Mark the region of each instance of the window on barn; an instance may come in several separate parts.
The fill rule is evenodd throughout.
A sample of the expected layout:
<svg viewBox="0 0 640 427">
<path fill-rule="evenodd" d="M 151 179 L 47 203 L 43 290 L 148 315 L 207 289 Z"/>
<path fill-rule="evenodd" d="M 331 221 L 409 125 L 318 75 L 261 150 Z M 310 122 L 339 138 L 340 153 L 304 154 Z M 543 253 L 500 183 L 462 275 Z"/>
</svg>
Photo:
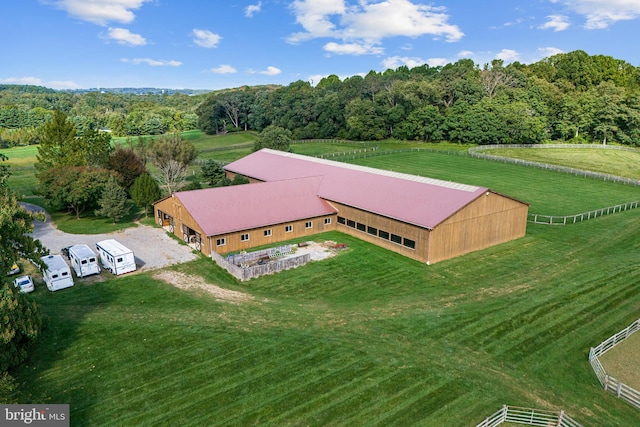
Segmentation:
<svg viewBox="0 0 640 427">
<path fill-rule="evenodd" d="M 360 231 L 364 231 L 362 232 L 366 231 L 366 225 L 361 223 L 357 223 L 357 229 Z"/>
<path fill-rule="evenodd" d="M 87 264 L 87 260 L 83 260 L 82 259 L 81 264 L 85 265 L 83 264 Z"/>
<path fill-rule="evenodd" d="M 405 238 L 404 239 L 403 245 L 408 248 L 413 249 L 415 249 L 415 241 Z"/>
<path fill-rule="evenodd" d="M 324 224 L 327 225 L 331 224 L 331 218 L 325 218 L 324 220 Z"/>
<path fill-rule="evenodd" d="M 389 238 L 389 233 L 385 231 L 381 230 L 379 230 L 379 232 L 378 236 L 381 238 L 388 240 Z"/>
<path fill-rule="evenodd" d="M 249 234 L 247 233 L 243 234 L 241 234 L 241 241 L 248 241 L 249 239 Z"/>
<path fill-rule="evenodd" d="M 266 229 L 268 230 L 264 230 L 264 237 L 270 237 L 272 234 L 272 230 L 270 229 Z"/>
<path fill-rule="evenodd" d="M 225 246 L 226 244 L 226 238 L 220 238 L 216 240 L 216 246 Z"/>
<path fill-rule="evenodd" d="M 376 228 L 369 226 L 367 228 L 367 233 L 372 235 L 377 236 L 378 232 L 378 230 Z"/>
<path fill-rule="evenodd" d="M 391 234 L 391 241 L 398 244 L 402 244 L 402 237 L 394 234 Z"/>
<path fill-rule="evenodd" d="M 351 220 L 347 220 L 347 224 L 346 224 L 348 227 L 355 228 L 356 224 L 355 221 Z"/>
<path fill-rule="evenodd" d="M 309 221 L 305 223 L 305 228 L 309 229 L 312 228 L 312 223 L 313 222 Z"/>
<path fill-rule="evenodd" d="M 346 222 L 344 217 L 342 217 L 338 216 L 337 218 L 337 222 L 340 224 L 345 224 Z"/>
<path fill-rule="evenodd" d="M 292 225 L 288 225 L 286 226 L 285 227 L 285 232 L 291 232 L 293 231 L 293 227 Z"/>
</svg>

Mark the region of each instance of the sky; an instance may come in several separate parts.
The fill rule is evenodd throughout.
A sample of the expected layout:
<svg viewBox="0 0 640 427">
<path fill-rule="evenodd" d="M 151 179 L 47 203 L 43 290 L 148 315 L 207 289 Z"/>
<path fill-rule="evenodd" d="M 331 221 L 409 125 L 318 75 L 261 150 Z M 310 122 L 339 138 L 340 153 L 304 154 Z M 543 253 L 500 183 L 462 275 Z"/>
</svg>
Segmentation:
<svg viewBox="0 0 640 427">
<path fill-rule="evenodd" d="M 341 79 L 405 65 L 411 68 L 423 64 L 439 66 L 467 57 L 480 66 L 500 58 L 506 64 L 516 61 L 529 64 L 558 53 L 583 50 L 592 55 L 603 54 L 640 66 L 640 0 L 209 0 L 0 0 L 0 83 L 38 85 L 58 89 L 137 87 L 216 90 L 246 85 L 287 84 L 301 79 L 314 85 L 324 77 L 335 73 Z"/>
</svg>

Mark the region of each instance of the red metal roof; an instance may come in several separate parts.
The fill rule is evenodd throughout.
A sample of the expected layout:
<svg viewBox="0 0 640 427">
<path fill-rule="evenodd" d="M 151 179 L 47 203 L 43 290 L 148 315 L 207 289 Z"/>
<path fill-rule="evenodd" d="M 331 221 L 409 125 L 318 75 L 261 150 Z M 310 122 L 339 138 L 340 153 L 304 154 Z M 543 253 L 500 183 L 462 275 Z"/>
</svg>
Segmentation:
<svg viewBox="0 0 640 427">
<path fill-rule="evenodd" d="M 228 165 L 224 169 L 263 181 L 272 182 L 314 176 L 324 177 L 319 184 L 317 195 L 327 200 L 340 203 L 412 224 L 431 229 L 449 217 L 488 190 L 484 188 L 398 173 L 267 149 L 262 149 Z"/>
<path fill-rule="evenodd" d="M 218 235 L 326 215 L 338 212 L 329 203 L 318 197 L 318 189 L 323 177 L 304 177 L 298 179 L 197 190 L 174 193 L 173 197 L 178 198 L 207 236 Z"/>
</svg>

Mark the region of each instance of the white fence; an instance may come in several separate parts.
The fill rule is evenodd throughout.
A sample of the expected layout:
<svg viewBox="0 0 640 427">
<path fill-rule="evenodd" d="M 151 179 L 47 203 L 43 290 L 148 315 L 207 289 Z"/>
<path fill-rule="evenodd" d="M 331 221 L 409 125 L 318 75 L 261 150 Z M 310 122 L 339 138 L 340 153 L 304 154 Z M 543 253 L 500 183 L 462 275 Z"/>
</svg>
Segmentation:
<svg viewBox="0 0 640 427">
<path fill-rule="evenodd" d="M 528 425 L 548 427 L 552 426 L 557 427 L 581 427 L 583 426 L 570 417 L 563 411 L 557 412 L 502 405 L 504 406 L 475 427 L 495 427 L 505 422 Z"/>
<path fill-rule="evenodd" d="M 598 357 L 605 353 L 640 329 L 640 318 L 625 329 L 612 336 L 594 348 L 591 348 L 589 354 L 589 361 L 599 381 L 605 390 L 610 392 L 620 398 L 624 400 L 637 408 L 640 408 L 640 392 L 628 386 L 611 376 L 607 374 Z"/>
<path fill-rule="evenodd" d="M 517 148 L 532 149 L 567 148 L 574 149 L 594 149 L 592 148 L 638 152 L 638 150 L 630 147 L 610 146 L 594 144 L 543 144 L 521 145 L 506 145 L 488 145 L 472 147 L 468 151 L 471 156 L 481 158 L 539 168 L 561 172 L 608 181 L 640 186 L 640 180 L 602 173 L 555 165 L 544 163 L 511 158 L 487 154 L 483 152 L 484 150 Z"/>
<path fill-rule="evenodd" d="M 528 213 L 528 222 L 539 224 L 552 225 L 562 225 L 573 224 L 585 221 L 599 217 L 640 207 L 640 201 L 637 201 L 613 206 L 573 215 L 563 216 L 554 216 Z"/>
</svg>

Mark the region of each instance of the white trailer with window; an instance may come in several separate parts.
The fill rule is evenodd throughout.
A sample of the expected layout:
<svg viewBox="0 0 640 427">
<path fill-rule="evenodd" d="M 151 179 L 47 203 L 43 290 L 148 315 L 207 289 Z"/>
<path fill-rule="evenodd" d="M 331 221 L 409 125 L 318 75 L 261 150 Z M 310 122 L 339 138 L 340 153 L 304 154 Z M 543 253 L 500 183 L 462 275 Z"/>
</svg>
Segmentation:
<svg viewBox="0 0 640 427">
<path fill-rule="evenodd" d="M 99 266 L 96 254 L 85 244 L 77 244 L 68 248 L 69 259 L 77 277 L 81 278 L 90 275 L 100 273 L 100 266 Z"/>
<path fill-rule="evenodd" d="M 43 278 L 47 288 L 51 291 L 55 291 L 73 286 L 74 284 L 70 268 L 61 255 L 49 255 L 41 258 L 41 260 L 45 263 L 46 267 L 43 271 Z"/>
<path fill-rule="evenodd" d="M 114 239 L 108 239 L 96 243 L 96 247 L 102 267 L 113 274 L 118 275 L 134 271 L 136 270 L 135 257 L 133 251 L 129 249 Z"/>
</svg>

